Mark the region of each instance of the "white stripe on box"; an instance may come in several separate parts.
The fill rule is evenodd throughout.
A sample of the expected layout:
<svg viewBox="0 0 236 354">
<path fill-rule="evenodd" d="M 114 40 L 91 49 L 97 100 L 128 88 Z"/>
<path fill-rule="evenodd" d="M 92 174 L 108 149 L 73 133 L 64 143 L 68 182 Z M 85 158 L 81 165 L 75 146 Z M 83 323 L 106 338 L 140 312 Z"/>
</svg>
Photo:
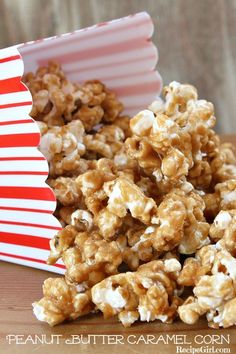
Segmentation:
<svg viewBox="0 0 236 354">
<path fill-rule="evenodd" d="M 27 199 L 7 198 L 0 198 L 0 207 L 22 208 L 29 209 L 41 210 L 50 211 L 54 211 L 56 207 L 56 201 L 37 200 Z"/>
<path fill-rule="evenodd" d="M 48 164 L 46 160 L 41 160 L 33 161 L 27 160 L 25 161 L 1 161 L 0 166 L 0 171 L 26 171 L 37 172 L 35 171 L 44 172 L 48 172 Z M 46 180 L 46 178 L 48 176 L 44 176 Z"/>
<path fill-rule="evenodd" d="M 37 259 L 45 260 L 47 259 L 49 255 L 49 252 L 50 251 L 41 249 L 30 247 L 19 245 L 5 243 L 1 243 L 1 252 L 6 253 L 15 254 L 20 256 L 36 258 Z"/>
<path fill-rule="evenodd" d="M 16 49 L 20 46 L 18 45 L 13 45 L 15 46 L 8 47 L 0 50 L 0 59 L 2 59 L 17 55 L 19 55 L 18 49 Z M 19 73 L 19 75 L 22 75 L 22 73 Z"/>
<path fill-rule="evenodd" d="M 0 223 L 0 231 L 2 232 L 18 234 L 19 236 L 22 235 L 20 234 L 29 236 L 29 238 L 40 237 L 50 240 L 52 238 L 56 235 L 58 231 L 57 230 L 42 228 L 38 227 L 14 225 L 6 224 L 1 224 L 1 221 Z M 26 215 L 25 222 L 27 222 L 27 212 Z"/>
<path fill-rule="evenodd" d="M 4 105 L 14 103 L 18 103 L 32 101 L 32 97 L 30 92 L 27 90 L 28 91 L 13 92 L 15 93 L 1 94 L 0 97 L 0 105 Z M 28 106 L 27 115 L 29 114 L 29 108 Z"/>
<path fill-rule="evenodd" d="M 43 183 L 47 177 L 48 176 L 42 175 L 21 175 L 21 178 L 19 178 L 19 175 L 15 175 L 14 174 L 10 175 L 0 175 L 0 186 L 6 186 L 13 187 L 17 186 L 22 187 L 37 187 L 43 184 Z M 22 161 L 22 164 L 24 164 L 24 161 Z M 0 162 L 0 166 L 1 164 L 3 162 Z"/>
<path fill-rule="evenodd" d="M 38 125 L 33 122 L 32 123 L 28 123 L 16 124 L 6 125 L 0 126 L 0 135 L 1 135 L 21 134 L 38 133 L 39 133 L 39 130 Z"/>
<path fill-rule="evenodd" d="M 39 259 L 47 260 L 47 259 L 49 255 L 49 251 L 40 249 L 38 248 L 24 246 L 18 245 L 13 245 L 9 243 L 2 243 L 4 242 L 0 243 L 1 247 L 1 252 L 5 253 L 9 253 L 13 255 L 18 255 L 24 257 L 29 257 Z M 57 262 L 57 264 L 64 264 L 60 258 Z"/>
<path fill-rule="evenodd" d="M 30 212 L 28 213 L 24 211 L 14 211 L 10 210 L 6 213 L 4 210 L 0 210 L 0 220 L 3 220 L 7 222 L 9 221 L 16 222 L 32 223 L 34 224 L 47 225 L 53 227 L 61 227 L 61 226 L 58 220 L 50 214 L 48 213 L 44 213 Z"/>
<path fill-rule="evenodd" d="M 22 74 L 23 72 L 24 65 L 22 60 L 20 59 L 16 59 L 18 60 L 14 60 L 6 62 L 0 63 L 0 80 L 4 80 L 10 78 L 19 77 L 21 72 Z"/>
<path fill-rule="evenodd" d="M 3 157 L 43 157 L 42 153 L 36 148 L 34 147 L 20 147 L 22 148 L 16 147 L 10 147 L 8 148 L 0 148 L 0 158 Z"/>
<path fill-rule="evenodd" d="M 10 244 L 4 243 L 0 243 L 1 245 L 1 252 L 13 254 L 25 257 L 30 257 L 41 260 L 47 260 L 48 257 L 50 252 L 47 250 L 40 249 L 36 248 L 19 245 Z M 62 265 L 64 264 L 60 258 L 57 262 L 57 264 L 61 264 Z"/>
<path fill-rule="evenodd" d="M 24 260 L 8 256 L 6 256 L 0 255 L 0 260 L 2 260 L 8 262 L 26 266 L 43 270 L 59 274 L 64 274 L 65 272 L 65 270 L 61 268 L 50 265 L 45 264 L 37 262 L 27 261 L 29 260 Z"/>
<path fill-rule="evenodd" d="M 16 107 L 12 107 L 0 109 L 0 119 L 2 122 L 9 121 L 19 120 L 26 119 L 29 117 L 29 112 L 31 108 L 30 106 L 20 106 Z M 31 98 L 30 102 L 32 100 Z"/>
</svg>

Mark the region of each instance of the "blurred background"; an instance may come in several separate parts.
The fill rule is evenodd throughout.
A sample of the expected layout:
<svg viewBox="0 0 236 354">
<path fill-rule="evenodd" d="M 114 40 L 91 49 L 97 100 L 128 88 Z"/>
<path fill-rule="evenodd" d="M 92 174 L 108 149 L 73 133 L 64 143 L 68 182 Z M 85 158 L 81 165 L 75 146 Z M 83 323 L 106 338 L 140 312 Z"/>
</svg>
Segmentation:
<svg viewBox="0 0 236 354">
<path fill-rule="evenodd" d="M 159 60 L 157 68 L 163 78 L 164 85 L 173 80 L 191 83 L 197 87 L 200 98 L 204 98 L 214 103 L 216 112 L 218 133 L 229 133 L 236 132 L 236 0 L 0 0 L 0 48 L 19 43 L 68 32 L 97 23 L 121 17 L 141 11 L 147 11 L 151 16 L 155 25 L 155 31 L 153 39 L 159 50 Z"/>
</svg>

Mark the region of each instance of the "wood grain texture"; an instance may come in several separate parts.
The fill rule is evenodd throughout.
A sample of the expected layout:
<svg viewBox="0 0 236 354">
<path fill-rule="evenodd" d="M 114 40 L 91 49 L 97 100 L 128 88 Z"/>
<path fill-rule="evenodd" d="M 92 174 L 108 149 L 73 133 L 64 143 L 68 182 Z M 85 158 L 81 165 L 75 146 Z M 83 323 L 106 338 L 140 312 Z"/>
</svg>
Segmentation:
<svg viewBox="0 0 236 354">
<path fill-rule="evenodd" d="M 104 320 L 100 314 L 94 315 L 86 316 L 73 322 L 67 323 L 51 328 L 46 324 L 37 321 L 32 312 L 32 308 L 31 304 L 42 297 L 42 284 L 45 279 L 49 277 L 56 277 L 56 274 L 12 264 L 8 263 L 0 262 L 0 353 L 9 354 L 30 354 L 34 353 L 47 354 L 55 353 L 59 354 L 66 353 L 72 354 L 76 353 L 93 354 L 120 354 L 121 350 L 123 353 L 152 354 L 156 353 L 161 354 L 175 354 L 177 345 L 173 344 L 166 345 L 160 342 L 158 345 L 141 343 L 138 345 L 126 343 L 128 335 L 136 336 L 136 339 L 143 335 L 153 335 L 157 337 L 162 334 L 171 336 L 179 334 L 182 339 L 184 335 L 187 341 L 192 343 L 192 347 L 200 347 L 194 343 L 195 336 L 218 335 L 230 336 L 230 344 L 214 345 L 218 348 L 230 348 L 232 353 L 236 353 L 236 328 L 216 330 L 209 329 L 205 320 L 201 319 L 198 323 L 192 326 L 187 325 L 179 321 L 169 325 L 163 324 L 158 321 L 150 323 L 137 323 L 130 328 L 126 329 L 115 319 Z M 70 335 L 81 335 L 82 333 L 85 337 L 88 335 L 119 335 L 124 336 L 124 344 L 111 345 L 105 344 L 101 344 L 101 339 L 95 344 L 69 345 L 64 342 L 72 337 Z M 10 334 L 23 335 L 24 340 L 30 335 L 45 335 L 49 343 L 51 335 L 61 335 L 60 340 L 60 344 L 39 344 L 35 345 L 29 342 L 24 345 L 8 344 L 5 337 Z M 236 135 L 228 135 L 223 137 L 222 141 L 230 141 L 236 145 Z M 183 345 L 183 348 L 188 348 L 190 345 Z"/>
<path fill-rule="evenodd" d="M 149 12 L 155 24 L 155 33 L 153 38 L 159 49 L 160 57 L 158 68 L 163 78 L 165 83 L 175 80 L 194 84 L 199 89 L 199 96 L 214 102 L 216 109 L 216 114 L 218 118 L 217 130 L 224 133 L 236 131 L 236 101 L 235 97 L 236 87 L 236 0 L 113 0 L 0 0 L 0 47 L 5 47 L 18 43 L 67 32 L 108 20 L 125 16 L 136 12 L 145 10 Z"/>
</svg>

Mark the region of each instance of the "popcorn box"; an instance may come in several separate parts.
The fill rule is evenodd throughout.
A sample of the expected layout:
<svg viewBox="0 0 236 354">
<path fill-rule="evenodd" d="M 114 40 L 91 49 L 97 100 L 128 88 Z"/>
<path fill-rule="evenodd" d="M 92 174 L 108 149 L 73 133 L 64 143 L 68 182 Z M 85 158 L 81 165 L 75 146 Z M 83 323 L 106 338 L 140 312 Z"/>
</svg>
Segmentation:
<svg viewBox="0 0 236 354">
<path fill-rule="evenodd" d="M 32 98 L 28 89 L 21 81 L 23 72 L 34 71 L 40 66 L 47 64 L 49 60 L 55 60 L 60 63 L 69 80 L 76 82 L 82 82 L 86 80 L 98 79 L 105 83 L 108 88 L 115 92 L 124 105 L 124 114 L 133 115 L 150 104 L 161 91 L 162 83 L 161 77 L 155 69 L 158 57 L 157 49 L 150 39 L 153 32 L 153 24 L 150 17 L 145 11 L 137 14 L 58 36 L 18 45 L 0 50 L 0 239 L 1 243 L 0 260 L 11 262 L 59 273 L 64 273 L 64 264 L 59 260 L 55 266 L 50 266 L 45 263 L 49 253 L 49 241 L 61 228 L 59 221 L 52 215 L 56 207 L 56 200 L 53 192 L 45 182 L 48 175 L 48 163 L 37 147 L 40 141 L 40 134 L 36 122 L 29 116 L 32 106 Z"/>
</svg>

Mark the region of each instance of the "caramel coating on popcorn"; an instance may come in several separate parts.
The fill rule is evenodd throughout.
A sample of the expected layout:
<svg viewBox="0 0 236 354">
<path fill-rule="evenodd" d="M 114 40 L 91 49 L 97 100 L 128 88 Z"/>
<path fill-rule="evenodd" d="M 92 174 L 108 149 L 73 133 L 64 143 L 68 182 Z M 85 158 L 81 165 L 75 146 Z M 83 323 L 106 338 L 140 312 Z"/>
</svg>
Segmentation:
<svg viewBox="0 0 236 354">
<path fill-rule="evenodd" d="M 69 284 L 62 278 L 49 278 L 44 281 L 43 287 L 43 291 L 44 297 L 39 300 L 33 304 L 33 309 L 34 313 L 38 320 L 47 322 L 51 326 L 57 325 L 65 320 L 73 320 L 90 312 L 93 310 L 94 306 L 91 300 L 90 290 L 83 293 L 78 292 L 75 285 Z"/>
<path fill-rule="evenodd" d="M 175 258 L 163 261 L 159 260 L 148 263 L 139 267 L 136 272 L 129 272 L 112 276 L 95 285 L 92 289 L 92 300 L 103 313 L 105 319 L 117 315 L 119 319 L 125 327 L 128 327 L 139 318 L 142 321 L 153 321 L 157 319 L 167 323 L 172 322 L 176 314 L 176 310 L 181 301 L 174 293 L 177 287 L 176 278 L 181 268 L 180 264 Z"/>
</svg>

